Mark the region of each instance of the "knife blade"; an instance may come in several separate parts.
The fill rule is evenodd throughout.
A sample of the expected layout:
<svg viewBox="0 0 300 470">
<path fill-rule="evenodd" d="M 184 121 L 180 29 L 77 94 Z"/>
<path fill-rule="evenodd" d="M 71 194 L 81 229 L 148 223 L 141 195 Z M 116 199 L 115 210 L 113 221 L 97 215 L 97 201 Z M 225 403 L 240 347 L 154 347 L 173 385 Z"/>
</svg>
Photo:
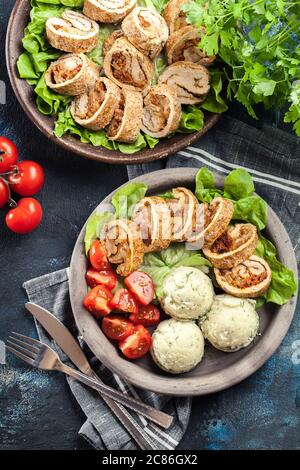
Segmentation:
<svg viewBox="0 0 300 470">
<path fill-rule="evenodd" d="M 78 343 L 63 323 L 47 310 L 40 306 L 31 302 L 27 302 L 25 307 L 39 322 L 55 341 L 65 353 L 78 368 L 80 370 L 85 374 L 89 375 L 93 372 L 88 362 L 86 357 Z"/>
</svg>

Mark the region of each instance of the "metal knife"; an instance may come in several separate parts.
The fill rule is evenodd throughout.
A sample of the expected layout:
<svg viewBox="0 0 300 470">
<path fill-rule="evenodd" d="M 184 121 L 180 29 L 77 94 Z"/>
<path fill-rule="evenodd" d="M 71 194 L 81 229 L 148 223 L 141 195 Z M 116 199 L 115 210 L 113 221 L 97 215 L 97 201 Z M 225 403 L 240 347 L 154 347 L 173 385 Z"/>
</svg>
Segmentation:
<svg viewBox="0 0 300 470">
<path fill-rule="evenodd" d="M 91 367 L 85 355 L 76 340 L 62 322 L 47 310 L 33 303 L 29 302 L 25 304 L 26 309 L 34 316 L 60 347 L 63 351 L 78 368 L 82 372 L 96 379 L 101 382 L 100 378 L 96 374 Z M 117 403 L 113 400 L 100 394 L 102 398 L 110 408 L 128 432 L 134 439 L 141 449 L 148 450 L 157 449 L 151 441 L 153 441 L 144 431 L 139 425 L 139 429 L 138 429 L 130 414 L 122 405 Z"/>
</svg>

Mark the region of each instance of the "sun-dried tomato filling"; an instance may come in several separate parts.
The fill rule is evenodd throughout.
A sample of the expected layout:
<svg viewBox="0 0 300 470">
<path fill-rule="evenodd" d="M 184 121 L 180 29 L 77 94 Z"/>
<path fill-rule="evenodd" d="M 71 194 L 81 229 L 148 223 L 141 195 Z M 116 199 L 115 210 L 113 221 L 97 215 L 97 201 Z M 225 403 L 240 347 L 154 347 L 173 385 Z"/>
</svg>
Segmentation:
<svg viewBox="0 0 300 470">
<path fill-rule="evenodd" d="M 125 55 L 125 53 L 119 52 L 115 52 L 112 56 L 111 64 L 113 76 L 118 80 L 123 83 L 132 85 L 139 88 L 144 88 L 147 83 L 147 78 L 144 72 L 139 59 L 137 56 L 133 56 Z"/>
<path fill-rule="evenodd" d="M 115 136 L 119 130 L 121 126 L 124 115 L 125 107 L 125 98 L 123 94 L 122 94 L 117 108 L 114 113 L 114 115 L 108 130 L 108 136 L 111 137 Z"/>
<path fill-rule="evenodd" d="M 264 281 L 267 277 L 267 273 L 265 269 L 254 269 L 250 266 L 246 266 L 245 264 L 241 264 L 231 270 L 221 270 L 220 273 L 225 282 L 232 286 L 240 289 L 244 289 L 249 287 L 256 286 Z"/>
<path fill-rule="evenodd" d="M 73 67 L 73 68 L 68 67 L 68 65 L 67 61 L 62 61 L 53 66 L 52 69 L 52 79 L 54 83 L 59 84 L 72 79 L 79 73 L 82 67 L 82 63 L 75 64 L 74 62 Z"/>
<path fill-rule="evenodd" d="M 143 118 L 143 122 L 148 129 L 153 132 L 158 132 L 164 129 L 167 124 L 170 112 L 169 100 L 166 96 L 154 93 L 149 93 L 145 100 L 144 114 Z"/>
</svg>

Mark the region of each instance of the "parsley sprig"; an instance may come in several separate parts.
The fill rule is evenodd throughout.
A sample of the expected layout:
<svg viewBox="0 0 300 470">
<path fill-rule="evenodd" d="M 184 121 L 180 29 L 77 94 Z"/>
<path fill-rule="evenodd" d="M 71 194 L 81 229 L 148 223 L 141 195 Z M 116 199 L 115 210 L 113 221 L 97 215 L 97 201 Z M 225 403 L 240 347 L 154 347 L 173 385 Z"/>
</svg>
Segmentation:
<svg viewBox="0 0 300 470">
<path fill-rule="evenodd" d="M 186 13 L 189 22 L 199 28 L 205 27 L 206 33 L 202 36 L 199 46 L 209 55 L 217 54 L 220 60 L 225 64 L 224 69 L 228 79 L 227 92 L 228 99 L 235 98 L 244 105 L 251 116 L 257 118 L 254 105 L 263 104 L 265 108 L 279 109 L 284 108 L 288 102 L 290 107 L 284 116 L 284 121 L 293 123 L 293 127 L 297 135 L 300 136 L 300 0 L 208 0 L 195 0 L 183 5 L 183 9 Z"/>
</svg>

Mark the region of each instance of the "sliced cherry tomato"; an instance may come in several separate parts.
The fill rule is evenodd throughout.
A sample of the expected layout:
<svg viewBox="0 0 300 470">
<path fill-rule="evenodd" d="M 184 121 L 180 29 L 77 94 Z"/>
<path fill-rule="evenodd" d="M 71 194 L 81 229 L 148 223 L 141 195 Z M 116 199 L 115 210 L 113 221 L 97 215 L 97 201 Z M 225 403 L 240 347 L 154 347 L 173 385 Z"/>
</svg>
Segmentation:
<svg viewBox="0 0 300 470">
<path fill-rule="evenodd" d="M 115 315 L 110 315 L 107 317 L 103 318 L 102 323 L 102 329 L 105 335 L 109 338 L 113 340 L 123 340 L 129 336 L 133 333 L 135 328 L 132 322 L 121 316 Z"/>
<path fill-rule="evenodd" d="M 111 312 L 111 308 L 109 307 L 109 303 L 113 296 L 110 290 L 106 287 L 102 285 L 98 285 L 90 290 L 84 299 L 83 303 L 86 309 L 90 312 L 97 318 L 107 315 Z"/>
<path fill-rule="evenodd" d="M 103 270 L 111 269 L 110 263 L 108 261 L 106 256 L 105 251 L 100 241 L 96 240 L 92 245 L 89 251 L 89 257 L 92 267 L 98 271 Z"/>
<path fill-rule="evenodd" d="M 16 208 L 11 209 L 6 216 L 6 223 L 9 229 L 16 233 L 21 234 L 25 234 L 30 232 L 34 230 L 40 223 L 42 219 L 43 211 L 41 206 L 39 202 L 33 198 L 22 198 L 18 203 Z"/>
<path fill-rule="evenodd" d="M 152 338 L 150 334 L 147 329 L 146 329 L 141 325 L 137 325 L 134 330 L 134 333 L 129 336 L 124 340 L 120 341 L 119 346 L 120 349 L 125 356 L 130 359 L 136 359 L 141 357 L 145 355 L 149 350 L 151 346 L 152 342 Z"/>
<path fill-rule="evenodd" d="M 160 312 L 158 308 L 152 304 L 150 304 L 146 306 L 141 306 L 139 307 L 139 311 L 136 313 L 131 313 L 129 317 L 129 321 L 130 320 L 135 324 L 140 324 L 144 326 L 150 326 L 155 325 L 159 322 L 160 318 Z"/>
<path fill-rule="evenodd" d="M 92 268 L 88 268 L 86 275 L 87 284 L 92 288 L 100 284 L 105 285 L 109 290 L 113 290 L 116 287 L 117 283 L 117 276 L 115 272 L 111 270 L 103 270 L 99 271 Z"/>
<path fill-rule="evenodd" d="M 153 282 L 150 276 L 143 272 L 135 271 L 129 275 L 124 281 L 125 285 L 136 298 L 142 305 L 147 305 L 151 303 L 154 297 L 154 289 Z"/>
<path fill-rule="evenodd" d="M 0 208 L 4 207 L 7 203 L 9 199 L 9 190 L 8 185 L 1 177 L 0 179 Z"/>
<path fill-rule="evenodd" d="M 128 313 L 137 313 L 139 308 L 137 302 L 133 296 L 127 289 L 123 288 L 124 289 L 118 289 L 110 303 L 110 307 L 117 310 Z"/>
<path fill-rule="evenodd" d="M 17 148 L 14 143 L 10 140 L 3 136 L 0 136 L 0 173 L 8 172 L 12 166 L 16 164 L 18 157 L 18 152 Z"/>
<path fill-rule="evenodd" d="M 13 172 L 8 178 L 14 192 L 22 196 L 32 196 L 36 194 L 41 188 L 44 182 L 44 171 L 42 167 L 37 163 L 29 160 L 18 163 L 14 166 Z"/>
</svg>

